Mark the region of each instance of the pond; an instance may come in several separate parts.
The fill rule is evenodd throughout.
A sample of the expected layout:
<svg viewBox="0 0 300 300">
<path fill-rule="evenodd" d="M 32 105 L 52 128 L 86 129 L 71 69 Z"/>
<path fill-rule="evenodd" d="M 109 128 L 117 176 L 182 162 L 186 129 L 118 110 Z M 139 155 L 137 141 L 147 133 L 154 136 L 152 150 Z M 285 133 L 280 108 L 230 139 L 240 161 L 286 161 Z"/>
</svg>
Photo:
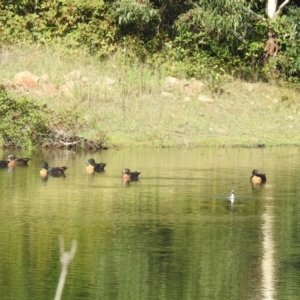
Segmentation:
<svg viewBox="0 0 300 300">
<path fill-rule="evenodd" d="M 88 300 L 103 299 L 174 299 L 299 299 L 300 289 L 300 152 L 296 146 L 264 149 L 213 148 L 195 149 L 139 149 L 110 150 L 93 153 L 64 151 L 13 152 L 17 157 L 31 157 L 28 166 L 9 169 L 0 169 L 0 236 L 0 290 L 1 300 L 53 299 L 61 272 L 59 238 L 64 237 L 66 251 L 70 250 L 73 239 L 77 241 L 77 251 L 69 266 L 62 299 L 84 299 Z M 39 174 L 41 162 L 47 162 L 51 166 L 68 166 L 65 177 L 41 179 Z M 86 173 L 85 169 L 88 158 L 107 163 L 105 172 L 92 175 Z M 249 181 L 252 171 L 255 167 L 267 174 L 267 182 L 264 186 L 253 187 Z M 124 185 L 121 179 L 122 170 L 127 167 L 141 172 L 139 181 Z M 227 198 L 233 188 L 236 198 L 232 204 Z M 0 151 L 0 159 L 5 158 L 10 152 Z"/>
</svg>

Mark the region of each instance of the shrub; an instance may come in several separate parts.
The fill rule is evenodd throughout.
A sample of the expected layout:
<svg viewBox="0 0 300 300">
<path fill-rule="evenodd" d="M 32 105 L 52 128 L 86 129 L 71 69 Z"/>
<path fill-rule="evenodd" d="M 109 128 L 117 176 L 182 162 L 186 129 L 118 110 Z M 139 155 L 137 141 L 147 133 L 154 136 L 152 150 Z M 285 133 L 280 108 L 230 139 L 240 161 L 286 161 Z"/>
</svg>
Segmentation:
<svg viewBox="0 0 300 300">
<path fill-rule="evenodd" d="M 47 133 L 48 129 L 47 125 L 50 119 L 50 112 L 45 105 L 36 104 L 31 100 L 24 97 L 14 98 L 10 97 L 3 87 L 0 90 L 0 117 L 2 122 L 0 124 L 0 133 L 4 141 L 4 147 L 23 148 L 27 148 L 38 144 L 41 137 Z"/>
</svg>

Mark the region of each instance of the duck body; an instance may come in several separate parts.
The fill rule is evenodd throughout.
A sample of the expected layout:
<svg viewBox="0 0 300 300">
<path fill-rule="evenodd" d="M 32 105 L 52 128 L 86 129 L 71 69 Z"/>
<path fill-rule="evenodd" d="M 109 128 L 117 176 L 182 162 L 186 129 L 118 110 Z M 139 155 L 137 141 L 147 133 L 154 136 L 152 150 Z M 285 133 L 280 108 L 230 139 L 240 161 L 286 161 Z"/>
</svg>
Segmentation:
<svg viewBox="0 0 300 300">
<path fill-rule="evenodd" d="M 105 163 L 96 163 L 94 159 L 89 159 L 88 162 L 88 166 L 87 164 L 86 170 L 89 174 L 93 174 L 93 173 L 97 172 L 99 173 L 104 172 L 104 169 L 106 165 Z"/>
<path fill-rule="evenodd" d="M 142 173 L 140 172 L 136 172 L 138 171 L 132 172 L 131 173 L 130 169 L 126 168 L 123 170 L 123 174 L 122 176 L 123 180 L 130 181 L 137 181 L 139 180 L 138 176 Z"/>
<path fill-rule="evenodd" d="M 54 177 L 58 177 L 65 176 L 65 170 L 67 170 L 67 167 L 63 166 L 64 167 L 49 167 L 47 163 L 43 163 L 41 166 L 40 175 L 43 177 L 48 177 L 46 176 L 50 175 Z"/>
<path fill-rule="evenodd" d="M 43 163 L 40 167 L 41 167 L 40 174 L 41 177 L 47 177 L 48 175 L 48 171 L 49 167 L 47 163 Z"/>
<path fill-rule="evenodd" d="M 8 161 L 6 160 L 0 160 L 0 168 L 7 168 L 8 166 Z"/>
<path fill-rule="evenodd" d="M 28 161 L 31 159 L 27 158 L 17 158 L 12 154 L 11 154 L 7 156 L 7 160 L 6 160 L 8 164 L 7 165 L 8 167 L 19 166 L 24 166 L 28 165 Z"/>
<path fill-rule="evenodd" d="M 256 184 L 264 184 L 266 181 L 266 174 L 261 173 L 259 170 L 255 169 L 252 172 L 252 176 L 250 178 L 251 183 Z"/>
<path fill-rule="evenodd" d="M 234 190 L 231 190 L 231 194 L 227 197 L 229 201 L 234 202 L 235 198 L 235 194 Z"/>
</svg>

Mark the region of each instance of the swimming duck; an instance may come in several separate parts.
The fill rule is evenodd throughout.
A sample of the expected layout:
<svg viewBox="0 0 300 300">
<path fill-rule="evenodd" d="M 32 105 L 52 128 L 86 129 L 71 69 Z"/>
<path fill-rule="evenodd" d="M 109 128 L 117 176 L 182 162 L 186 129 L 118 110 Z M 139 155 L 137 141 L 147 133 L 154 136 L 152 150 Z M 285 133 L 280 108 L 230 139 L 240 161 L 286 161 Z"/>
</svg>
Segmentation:
<svg viewBox="0 0 300 300">
<path fill-rule="evenodd" d="M 49 167 L 47 163 L 45 161 L 41 166 L 40 175 L 43 177 L 45 177 L 49 175 L 56 177 L 65 176 L 64 172 L 65 172 L 66 169 L 67 171 L 67 167 L 63 166 L 64 167 Z"/>
<path fill-rule="evenodd" d="M 231 202 L 232 205 L 233 203 L 235 198 L 234 194 L 234 190 L 231 190 L 231 194 L 226 198 Z"/>
<path fill-rule="evenodd" d="M 227 197 L 229 201 L 230 200 L 232 202 L 234 202 L 235 198 L 235 194 L 234 190 L 231 190 L 231 192 L 230 196 Z"/>
<path fill-rule="evenodd" d="M 250 178 L 251 183 L 256 184 L 264 184 L 266 181 L 266 175 L 260 172 L 259 170 L 255 169 L 252 172 L 252 176 Z"/>
<path fill-rule="evenodd" d="M 89 174 L 93 174 L 95 172 L 103 172 L 106 165 L 105 163 L 96 163 L 94 159 L 93 160 L 92 158 L 88 160 L 88 164 L 86 168 L 86 170 Z"/>
<path fill-rule="evenodd" d="M 123 170 L 123 174 L 122 176 L 123 180 L 130 181 L 137 181 L 139 180 L 138 176 L 139 176 L 141 172 L 136 172 L 138 171 L 132 172 L 131 173 L 130 169 L 126 168 Z"/>
<path fill-rule="evenodd" d="M 8 164 L 8 161 L 6 160 L 0 160 L 0 168 L 7 168 Z"/>
<path fill-rule="evenodd" d="M 41 177 L 46 178 L 48 175 L 48 171 L 49 167 L 47 163 L 43 163 L 40 167 L 41 167 L 40 174 Z"/>
<path fill-rule="evenodd" d="M 15 155 L 11 154 L 7 156 L 7 160 L 5 160 L 9 163 L 7 165 L 8 167 L 19 166 L 24 166 L 28 164 L 29 158 L 16 158 Z"/>
</svg>

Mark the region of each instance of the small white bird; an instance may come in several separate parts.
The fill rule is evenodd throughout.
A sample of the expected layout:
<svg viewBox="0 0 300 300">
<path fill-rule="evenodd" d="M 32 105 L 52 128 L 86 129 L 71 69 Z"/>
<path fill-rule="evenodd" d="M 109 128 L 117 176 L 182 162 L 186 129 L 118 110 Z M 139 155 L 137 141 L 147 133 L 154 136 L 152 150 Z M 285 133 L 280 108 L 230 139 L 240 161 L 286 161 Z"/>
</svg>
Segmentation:
<svg viewBox="0 0 300 300">
<path fill-rule="evenodd" d="M 231 195 L 227 197 L 229 201 L 230 200 L 232 202 L 234 202 L 235 197 L 234 190 L 231 190 Z"/>
</svg>

